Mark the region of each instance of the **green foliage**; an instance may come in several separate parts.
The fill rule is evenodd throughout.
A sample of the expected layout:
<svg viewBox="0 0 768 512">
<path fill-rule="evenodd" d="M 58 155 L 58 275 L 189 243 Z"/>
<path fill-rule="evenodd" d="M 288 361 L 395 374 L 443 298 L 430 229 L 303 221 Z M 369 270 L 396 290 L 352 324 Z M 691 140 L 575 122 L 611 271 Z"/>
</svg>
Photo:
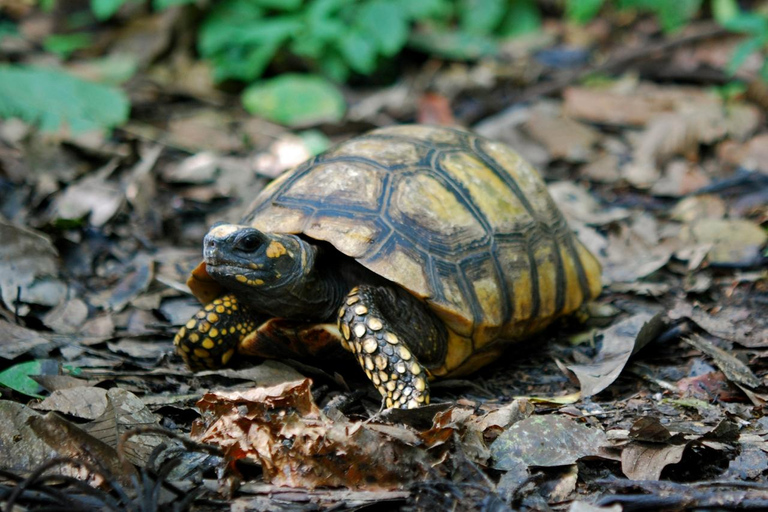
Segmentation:
<svg viewBox="0 0 768 512">
<path fill-rule="evenodd" d="M 246 89 L 242 98 L 244 106 L 249 112 L 275 122 L 291 126 L 300 126 L 341 120 L 346 108 L 344 98 L 335 86 L 320 76 L 293 74 L 284 74 L 275 78 L 257 83 Z"/>
<path fill-rule="evenodd" d="M 122 91 L 103 85 L 84 81 L 64 72 L 16 65 L 0 65 L 0 117 L 4 118 L 17 117 L 31 123 L 37 124 L 45 131 L 54 131 L 66 124 L 73 133 L 116 126 L 126 121 L 129 113 L 129 101 Z"/>
<path fill-rule="evenodd" d="M 681 28 L 699 12 L 703 0 L 614 0 L 613 3 L 617 9 L 622 10 L 644 12 L 650 13 L 656 16 L 664 30 L 670 32 Z M 568 19 L 581 23 L 587 22 L 595 17 L 606 2 L 602 0 L 567 0 L 566 7 L 566 15 Z"/>
<path fill-rule="evenodd" d="M 55 366 L 55 362 L 48 360 L 32 360 L 14 365 L 0 372 L 0 385 L 14 390 L 25 395 L 38 398 L 43 398 L 39 393 L 43 390 L 40 386 L 31 376 L 50 374 L 52 362 Z"/>
<path fill-rule="evenodd" d="M 471 59 L 496 52 L 498 38 L 534 31 L 541 26 L 536 0 L 225 0 L 217 2 L 205 20 L 201 29 L 198 46 L 201 54 L 213 63 L 216 80 L 233 79 L 250 81 L 260 77 L 270 63 L 287 55 L 299 57 L 307 66 L 337 81 L 345 81 L 352 72 L 368 76 L 376 71 L 382 60 L 396 56 L 406 45 L 450 58 Z"/>
<path fill-rule="evenodd" d="M 735 50 L 728 67 L 729 73 L 734 73 L 746 60 L 752 54 L 759 53 L 763 54 L 762 78 L 768 81 L 768 60 L 765 55 L 768 50 L 768 10 L 742 11 L 737 0 L 711 0 L 710 4 L 713 18 L 726 29 L 733 32 L 746 34 L 748 38 L 741 43 Z M 698 14 L 703 4 L 702 0 L 614 0 L 613 3 L 617 9 L 651 13 L 657 17 L 663 29 L 668 32 L 680 29 Z M 595 17 L 606 2 L 605 0 L 566 0 L 566 15 L 568 19 L 581 23 L 587 22 Z"/>
<path fill-rule="evenodd" d="M 90 35 L 86 33 L 74 33 L 72 34 L 54 34 L 47 37 L 43 43 L 43 46 L 45 50 L 56 54 L 65 58 L 75 51 L 88 47 L 92 42 Z"/>
<path fill-rule="evenodd" d="M 713 0 L 712 9 L 715 20 L 728 30 L 739 33 L 745 33 L 748 37 L 736 49 L 729 65 L 729 71 L 734 74 L 752 53 L 763 52 L 763 65 L 761 69 L 762 78 L 768 82 L 768 61 L 765 57 L 765 53 L 768 49 L 768 12 L 743 12 L 735 0 Z"/>
</svg>

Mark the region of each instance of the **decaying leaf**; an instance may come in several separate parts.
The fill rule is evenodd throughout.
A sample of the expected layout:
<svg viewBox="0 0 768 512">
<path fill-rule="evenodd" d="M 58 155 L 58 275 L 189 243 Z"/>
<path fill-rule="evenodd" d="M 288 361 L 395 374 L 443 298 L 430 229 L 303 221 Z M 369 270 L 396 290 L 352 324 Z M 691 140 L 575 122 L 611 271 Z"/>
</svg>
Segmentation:
<svg viewBox="0 0 768 512">
<path fill-rule="evenodd" d="M 90 434 L 112 448 L 116 448 L 121 436 L 132 428 L 155 425 L 157 420 L 140 399 L 128 391 L 118 388 L 112 388 L 107 391 L 106 400 L 106 407 L 103 413 L 92 421 L 83 427 Z M 133 435 L 125 444 L 125 455 L 129 461 L 140 466 L 146 465 L 152 450 L 163 441 L 158 435 Z"/>
<path fill-rule="evenodd" d="M 40 416 L 37 412 L 19 403 L 6 400 L 0 400 L 0 468 L 13 471 L 30 471 L 46 461 L 56 456 L 56 451 L 53 446 L 43 441 L 29 425 L 28 418 Z"/>
<path fill-rule="evenodd" d="M 564 416 L 548 415 L 550 416 L 534 416 L 515 423 L 495 440 L 490 447 L 493 458 L 493 467 L 500 470 L 513 469 L 521 461 L 530 466 L 541 466 L 548 467 L 574 464 L 583 457 L 598 454 L 600 449 L 605 443 L 605 433 L 601 430 L 587 427 Z"/>
<path fill-rule="evenodd" d="M 525 126 L 531 137 L 545 145 L 553 159 L 561 159 L 571 162 L 583 162 L 589 160 L 594 150 L 593 146 L 598 141 L 598 135 L 596 131 L 586 125 L 567 117 L 563 117 L 556 112 L 552 112 L 548 109 L 537 109 L 532 114 Z"/>
<path fill-rule="evenodd" d="M 103 388 L 88 386 L 79 386 L 55 391 L 43 401 L 32 406 L 35 410 L 50 411 L 55 411 L 72 416 L 85 419 L 92 420 L 103 414 L 107 406 L 107 390 Z"/>
<path fill-rule="evenodd" d="M 635 480 L 658 480 L 664 468 L 669 465 L 679 463 L 682 459 L 687 444 L 666 444 L 638 442 L 625 447 L 622 453 L 622 472 L 629 478 Z"/>
<path fill-rule="evenodd" d="M 708 355 L 713 359 L 715 363 L 731 381 L 752 388 L 759 386 L 761 382 L 747 366 L 737 358 L 708 341 L 703 337 L 697 334 L 694 334 L 684 339 L 687 343 Z"/>
<path fill-rule="evenodd" d="M 757 347 L 764 346 L 768 341 L 762 338 L 766 333 L 753 329 L 747 320 L 748 312 L 735 312 L 730 310 L 722 311 L 716 315 L 712 315 L 706 312 L 702 308 L 684 301 L 680 301 L 667 313 L 670 319 L 675 320 L 687 318 L 712 335 L 723 339 L 735 342 L 747 347 Z"/>
<path fill-rule="evenodd" d="M 11 360 L 30 351 L 30 350 L 47 345 L 54 346 L 49 339 L 38 332 L 0 319 L 0 357 Z"/>
<path fill-rule="evenodd" d="M 581 392 L 583 397 L 589 397 L 603 390 L 617 379 L 632 354 L 636 352 L 659 335 L 664 326 L 662 314 L 652 315 L 648 313 L 641 313 L 624 320 L 602 331 L 602 348 L 592 363 L 586 364 L 576 364 L 567 366 L 577 377 L 581 385 Z"/>
<path fill-rule="evenodd" d="M 246 457 L 256 459 L 263 468 L 265 480 L 276 485 L 312 488 L 324 486 L 357 489 L 395 489 L 425 477 L 433 461 L 426 452 L 378 430 L 370 429 L 363 422 L 333 421 L 320 411 L 312 400 L 309 378 L 265 388 L 255 388 L 242 392 L 220 393 L 207 393 L 197 404 L 204 414 L 212 416 L 203 429 L 198 429 L 196 435 L 198 440 L 220 446 L 231 461 Z"/>
<path fill-rule="evenodd" d="M 750 221 L 742 219 L 702 219 L 684 227 L 680 235 L 683 242 L 710 246 L 706 256 L 710 264 L 732 266 L 753 266 L 761 261 L 761 249 L 768 241 L 768 234 L 756 224 Z"/>
<path fill-rule="evenodd" d="M 52 306 L 58 304 L 63 298 L 66 290 L 63 284 L 55 276 L 58 269 L 58 252 L 47 236 L 33 230 L 11 224 L 0 219 L 0 278 L 0 287 L 3 302 L 8 310 L 13 311 L 18 307 L 16 301 L 37 303 Z M 46 294 L 35 293 L 34 288 L 46 285 Z M 20 311 L 23 315 L 26 311 Z"/>
</svg>

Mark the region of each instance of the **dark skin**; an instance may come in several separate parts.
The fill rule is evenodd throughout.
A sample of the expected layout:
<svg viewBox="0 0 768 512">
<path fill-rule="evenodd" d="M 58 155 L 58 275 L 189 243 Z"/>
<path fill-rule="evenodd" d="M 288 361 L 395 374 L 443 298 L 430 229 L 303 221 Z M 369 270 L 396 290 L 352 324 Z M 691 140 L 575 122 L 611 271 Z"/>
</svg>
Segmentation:
<svg viewBox="0 0 768 512">
<path fill-rule="evenodd" d="M 428 368 L 442 361 L 447 343 L 447 329 L 420 300 L 401 288 L 357 270 L 357 264 L 345 272 L 323 257 L 325 248 L 294 235 L 264 233 L 250 227 L 225 224 L 213 227 L 204 239 L 204 257 L 208 274 L 229 292 L 207 305 L 179 330 L 175 340 L 178 351 L 192 369 L 223 366 L 248 336 L 258 336 L 258 326 L 270 318 L 281 318 L 303 323 L 323 323 L 335 321 L 341 334 L 341 345 L 353 353 L 366 374 L 382 395 L 385 407 L 412 408 L 429 403 Z"/>
</svg>

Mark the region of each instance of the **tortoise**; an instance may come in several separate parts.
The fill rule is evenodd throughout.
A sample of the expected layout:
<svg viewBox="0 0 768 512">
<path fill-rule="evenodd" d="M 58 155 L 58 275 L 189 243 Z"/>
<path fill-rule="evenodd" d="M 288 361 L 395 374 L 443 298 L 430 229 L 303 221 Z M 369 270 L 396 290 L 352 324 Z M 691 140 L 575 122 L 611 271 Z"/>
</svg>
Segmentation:
<svg viewBox="0 0 768 512">
<path fill-rule="evenodd" d="M 192 370 L 224 366 L 235 353 L 274 357 L 299 352 L 311 356 L 338 344 L 352 352 L 388 408 L 413 408 L 429 403 L 429 381 L 436 377 L 465 375 L 498 358 L 510 343 L 528 337 L 597 296 L 601 289 L 600 265 L 569 228 L 538 173 L 510 147 L 457 128 L 403 125 L 378 129 L 349 140 L 309 160 L 275 180 L 258 195 L 240 224 L 215 224 L 204 238 L 204 260 L 187 281 L 194 294 L 206 305 L 177 334 L 174 341 L 179 353 Z"/>
</svg>

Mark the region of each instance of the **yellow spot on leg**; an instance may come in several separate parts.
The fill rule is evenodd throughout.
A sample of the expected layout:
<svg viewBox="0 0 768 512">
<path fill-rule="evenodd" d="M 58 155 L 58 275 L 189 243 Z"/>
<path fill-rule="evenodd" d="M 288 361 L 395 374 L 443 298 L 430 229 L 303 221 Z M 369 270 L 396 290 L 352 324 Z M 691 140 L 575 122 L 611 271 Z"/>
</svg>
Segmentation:
<svg viewBox="0 0 768 512">
<path fill-rule="evenodd" d="M 366 321 L 368 327 L 375 331 L 381 330 L 383 328 L 383 324 L 381 320 L 377 318 L 373 317 L 369 317 Z"/>
<path fill-rule="evenodd" d="M 365 334 L 366 330 L 365 326 L 362 324 L 356 324 L 353 329 L 354 332 L 357 337 L 360 338 Z"/>
<path fill-rule="evenodd" d="M 374 338 L 370 338 L 370 337 L 363 340 L 362 347 L 365 352 L 371 354 L 377 350 L 378 346 L 377 342 Z"/>
<path fill-rule="evenodd" d="M 202 347 L 206 349 L 212 349 L 215 345 L 212 339 L 210 338 L 205 338 L 202 343 Z"/>
</svg>

